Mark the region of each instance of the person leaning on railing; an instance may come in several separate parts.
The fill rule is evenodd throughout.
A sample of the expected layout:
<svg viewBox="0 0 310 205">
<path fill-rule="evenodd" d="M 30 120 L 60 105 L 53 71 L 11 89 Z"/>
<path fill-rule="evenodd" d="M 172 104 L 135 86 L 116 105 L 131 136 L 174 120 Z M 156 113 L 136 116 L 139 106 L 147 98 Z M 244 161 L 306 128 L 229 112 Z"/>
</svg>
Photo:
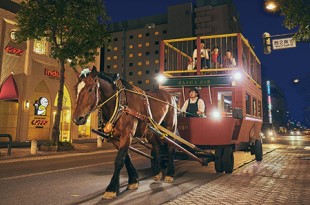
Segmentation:
<svg viewBox="0 0 310 205">
<path fill-rule="evenodd" d="M 227 49 L 226 54 L 223 59 L 223 68 L 232 68 L 236 66 L 236 61 L 232 54 L 230 50 L 228 50 Z"/>
<path fill-rule="evenodd" d="M 201 63 L 201 68 L 208 68 L 209 66 L 209 56 L 208 51 L 211 49 L 205 49 L 204 46 L 205 46 L 204 43 L 199 44 L 201 45 L 200 49 Z M 193 56 L 195 66 L 196 64 L 195 68 L 197 68 L 197 48 L 193 51 Z"/>
</svg>

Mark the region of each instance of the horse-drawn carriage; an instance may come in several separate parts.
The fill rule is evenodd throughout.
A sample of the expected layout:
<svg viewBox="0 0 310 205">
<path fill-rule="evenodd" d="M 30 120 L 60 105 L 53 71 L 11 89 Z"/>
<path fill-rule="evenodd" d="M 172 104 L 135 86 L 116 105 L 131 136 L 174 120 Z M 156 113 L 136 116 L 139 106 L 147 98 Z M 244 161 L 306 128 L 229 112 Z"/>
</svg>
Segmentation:
<svg viewBox="0 0 310 205">
<path fill-rule="evenodd" d="M 120 79 L 104 73 L 99 73 L 95 68 L 83 70 L 79 78 L 77 106 L 73 114 L 73 120 L 77 125 L 84 124 L 92 111 L 99 108 L 106 123 L 102 131 L 92 130 L 112 142 L 118 150 L 115 162 L 115 168 L 113 176 L 103 198 L 115 198 L 119 190 L 119 177 L 120 171 L 125 164 L 128 174 L 128 189 L 138 189 L 138 175 L 131 161 L 128 149 L 150 158 L 155 180 L 160 180 L 162 176 L 161 170 L 162 166 L 162 144 L 167 144 L 167 172 L 165 176 L 165 182 L 172 182 L 175 170 L 174 163 L 175 149 L 196 160 L 203 165 L 208 165 L 208 163 L 214 161 L 216 172 L 232 173 L 234 166 L 234 157 L 233 152 L 239 150 L 248 151 L 255 155 L 256 160 L 262 160 L 262 145 L 259 133 L 262 125 L 262 101 L 260 73 L 260 63 L 250 46 L 240 33 L 208 37 L 199 37 L 183 39 L 166 40 L 162 42 L 161 47 L 160 71 L 165 77 L 165 81 L 160 84 L 161 89 L 147 92 Z M 215 67 L 202 68 L 198 57 L 196 70 L 187 70 L 188 55 L 181 49 L 194 44 L 200 45 L 202 41 L 208 46 L 224 45 L 220 42 L 227 42 L 222 49 L 234 50 L 237 55 L 237 68 Z M 207 109 L 206 116 L 201 118 L 186 117 L 178 116 L 180 105 L 186 100 L 188 91 L 193 87 L 199 87 L 201 97 L 205 102 Z M 132 137 L 143 137 L 151 146 L 151 156 L 138 150 L 131 145 Z M 138 141 L 148 147 L 142 140 Z"/>
</svg>

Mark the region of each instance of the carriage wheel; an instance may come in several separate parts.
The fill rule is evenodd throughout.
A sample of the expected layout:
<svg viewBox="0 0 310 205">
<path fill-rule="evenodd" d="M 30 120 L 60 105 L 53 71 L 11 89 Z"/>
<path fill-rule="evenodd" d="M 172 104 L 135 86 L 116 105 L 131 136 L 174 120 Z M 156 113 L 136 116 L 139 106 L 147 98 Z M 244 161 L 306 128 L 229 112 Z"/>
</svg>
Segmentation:
<svg viewBox="0 0 310 205">
<path fill-rule="evenodd" d="M 257 139 L 256 141 L 255 139 L 255 146 L 254 144 L 255 152 L 255 157 L 256 161 L 262 161 L 263 157 L 262 142 L 262 140 L 261 139 Z"/>
<path fill-rule="evenodd" d="M 215 150 L 215 158 L 214 162 L 215 170 L 217 173 L 221 173 L 223 172 L 222 161 L 223 152 L 223 148 L 219 147 L 218 146 Z"/>
<path fill-rule="evenodd" d="M 234 158 L 233 151 L 231 146 L 226 146 L 223 151 L 222 163 L 223 169 L 225 172 L 226 173 L 231 173 L 233 172 L 234 164 Z"/>
</svg>

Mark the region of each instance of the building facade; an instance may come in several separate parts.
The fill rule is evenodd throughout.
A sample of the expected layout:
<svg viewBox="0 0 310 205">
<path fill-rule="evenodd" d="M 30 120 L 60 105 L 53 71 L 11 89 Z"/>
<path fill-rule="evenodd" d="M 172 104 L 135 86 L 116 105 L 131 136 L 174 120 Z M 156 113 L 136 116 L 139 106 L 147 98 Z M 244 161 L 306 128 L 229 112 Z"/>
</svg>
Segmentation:
<svg viewBox="0 0 310 205">
<path fill-rule="evenodd" d="M 220 34 L 235 33 L 240 32 L 241 28 L 239 22 L 239 16 L 231 0 L 197 0 L 195 5 L 191 2 L 172 6 L 169 6 L 166 14 L 156 16 L 152 16 L 131 20 L 113 23 L 109 26 L 113 37 L 108 48 L 102 48 L 101 67 L 105 72 L 112 73 L 119 73 L 130 83 L 138 86 L 146 90 L 150 90 L 158 88 L 155 78 L 159 70 L 159 64 L 160 42 L 165 39 L 184 38 L 195 36 Z M 194 49 L 194 46 L 188 48 L 187 54 L 191 56 Z"/>
<path fill-rule="evenodd" d="M 19 7 L 18 1 L 6 1 L 1 3 L 0 12 L 0 78 L 0 134 L 11 134 L 14 141 L 47 140 L 51 140 L 54 119 L 57 108 L 57 98 L 59 87 L 60 66 L 58 62 L 49 56 L 51 52 L 49 43 L 45 41 L 29 40 L 18 45 L 15 36 L 16 26 L 15 17 Z M 63 110 L 61 116 L 60 133 L 60 140 L 70 142 L 75 139 L 96 138 L 96 136 L 91 134 L 90 129 L 98 127 L 97 113 L 93 113 L 86 125 L 77 127 L 71 120 L 71 116 L 76 98 L 76 94 L 74 89 L 77 79 L 73 69 L 66 65 Z M 95 66 L 99 67 L 99 57 L 97 57 Z"/>
</svg>

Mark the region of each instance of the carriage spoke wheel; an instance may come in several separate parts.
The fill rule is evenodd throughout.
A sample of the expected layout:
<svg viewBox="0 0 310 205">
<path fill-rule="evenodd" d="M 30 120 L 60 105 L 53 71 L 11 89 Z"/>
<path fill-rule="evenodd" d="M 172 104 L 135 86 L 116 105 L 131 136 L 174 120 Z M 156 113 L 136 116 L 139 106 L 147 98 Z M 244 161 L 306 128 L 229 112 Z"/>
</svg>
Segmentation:
<svg viewBox="0 0 310 205">
<path fill-rule="evenodd" d="M 217 173 L 222 173 L 223 171 L 222 163 L 223 149 L 222 147 L 217 147 L 215 150 L 215 158 L 214 162 L 215 170 Z"/>
<path fill-rule="evenodd" d="M 231 173 L 233 172 L 234 164 L 234 159 L 233 150 L 231 146 L 227 146 L 225 147 L 224 147 L 222 159 L 222 165 L 223 169 L 225 172 L 226 173 Z"/>
<path fill-rule="evenodd" d="M 256 141 L 255 139 L 254 151 L 255 149 L 255 157 L 256 161 L 262 161 L 263 157 L 262 142 L 262 140 L 261 139 L 257 139 Z"/>
</svg>

